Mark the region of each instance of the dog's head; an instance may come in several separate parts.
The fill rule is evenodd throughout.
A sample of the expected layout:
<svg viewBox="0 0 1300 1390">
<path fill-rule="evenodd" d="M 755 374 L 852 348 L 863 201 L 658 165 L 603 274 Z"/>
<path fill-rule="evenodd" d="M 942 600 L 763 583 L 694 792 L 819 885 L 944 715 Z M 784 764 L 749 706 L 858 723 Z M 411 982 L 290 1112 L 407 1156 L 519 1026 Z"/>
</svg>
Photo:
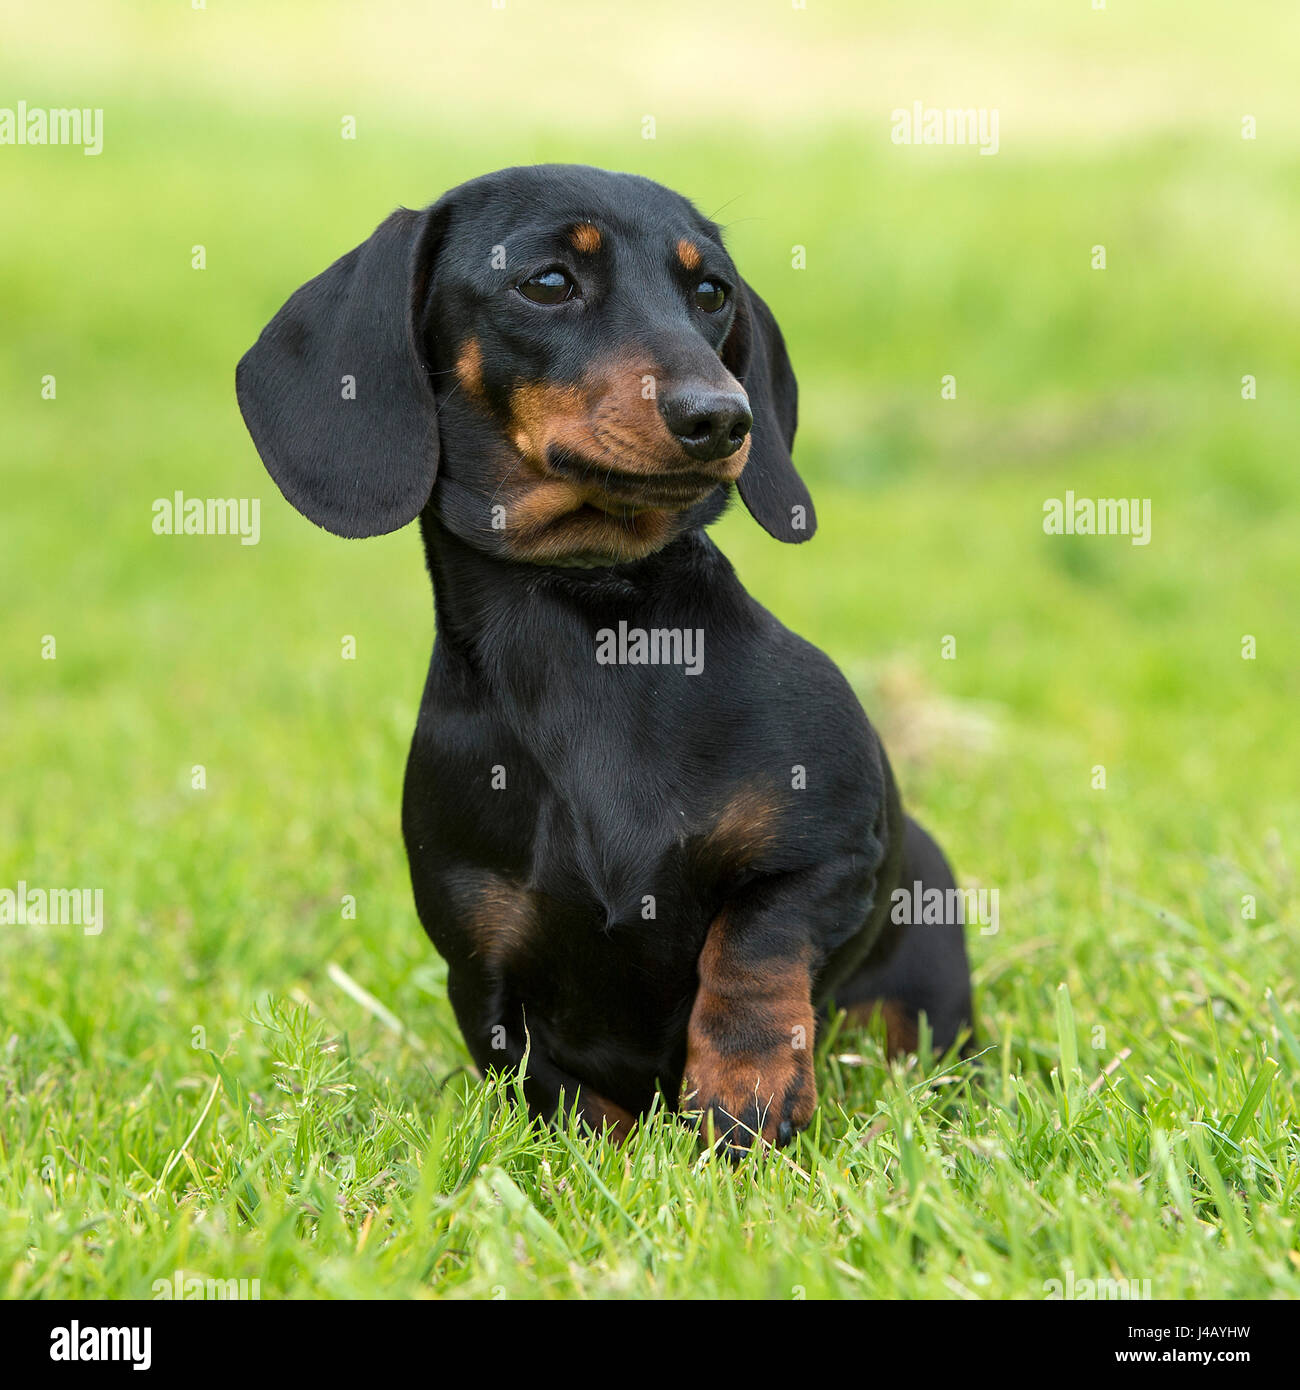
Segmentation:
<svg viewBox="0 0 1300 1390">
<path fill-rule="evenodd" d="M 751 514 L 778 540 L 802 542 L 815 530 L 814 507 L 791 461 L 798 392 L 780 332 L 766 304 L 740 279 L 715 226 L 682 197 L 646 179 L 576 166 L 539 166 L 506 170 L 465 183 L 422 212 L 396 211 L 368 240 L 295 292 L 238 365 L 237 393 L 246 424 L 268 469 L 290 502 L 317 524 L 346 537 L 382 534 L 410 522 L 431 499 L 441 523 L 480 549 L 512 559 L 548 564 L 613 564 L 642 557 L 721 512 L 727 485 L 735 482 Z"/>
</svg>

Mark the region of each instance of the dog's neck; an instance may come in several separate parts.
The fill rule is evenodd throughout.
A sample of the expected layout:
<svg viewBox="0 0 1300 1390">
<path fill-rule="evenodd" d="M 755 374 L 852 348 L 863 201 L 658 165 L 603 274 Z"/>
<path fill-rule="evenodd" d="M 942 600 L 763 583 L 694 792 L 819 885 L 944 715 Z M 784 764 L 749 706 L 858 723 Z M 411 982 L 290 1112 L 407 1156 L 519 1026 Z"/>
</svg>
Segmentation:
<svg viewBox="0 0 1300 1390">
<path fill-rule="evenodd" d="M 657 552 L 636 561 L 602 567 L 571 567 L 525 563 L 491 555 L 461 539 L 440 522 L 431 503 L 421 515 L 421 530 L 434 593 L 438 639 L 477 670 L 496 668 L 516 656 L 532 670 L 552 659 L 563 659 L 565 640 L 587 652 L 597 630 L 621 622 L 649 627 L 699 627 L 748 602 L 730 564 L 701 528 L 688 530 Z"/>
</svg>

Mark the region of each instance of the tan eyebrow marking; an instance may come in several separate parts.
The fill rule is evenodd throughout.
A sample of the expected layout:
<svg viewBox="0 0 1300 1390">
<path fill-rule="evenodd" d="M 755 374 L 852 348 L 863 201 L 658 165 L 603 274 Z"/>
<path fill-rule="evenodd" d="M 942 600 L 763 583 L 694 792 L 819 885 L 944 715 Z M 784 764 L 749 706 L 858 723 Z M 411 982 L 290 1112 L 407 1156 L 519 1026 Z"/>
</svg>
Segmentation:
<svg viewBox="0 0 1300 1390">
<path fill-rule="evenodd" d="M 584 222 L 576 225 L 571 230 L 569 238 L 575 249 L 582 253 L 592 253 L 600 249 L 602 243 L 601 234 L 593 224 Z"/>
<path fill-rule="evenodd" d="M 471 337 L 464 344 L 456 360 L 455 370 L 458 379 L 469 395 L 476 396 L 482 393 L 482 353 L 477 339 Z"/>
<path fill-rule="evenodd" d="M 687 270 L 694 270 L 698 268 L 701 262 L 700 250 L 691 242 L 685 238 L 680 238 L 676 248 L 679 261 Z"/>
</svg>

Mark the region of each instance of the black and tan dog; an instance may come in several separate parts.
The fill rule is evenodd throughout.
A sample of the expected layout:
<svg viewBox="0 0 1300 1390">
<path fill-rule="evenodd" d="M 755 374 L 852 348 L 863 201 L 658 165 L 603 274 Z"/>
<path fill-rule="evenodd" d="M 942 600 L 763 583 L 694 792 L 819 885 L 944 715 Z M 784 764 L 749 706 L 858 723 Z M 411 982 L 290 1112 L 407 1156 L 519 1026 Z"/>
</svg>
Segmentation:
<svg viewBox="0 0 1300 1390">
<path fill-rule="evenodd" d="M 419 517 L 434 590 L 437 636 L 406 773 L 403 822 L 419 917 L 449 966 L 449 994 L 472 1056 L 483 1070 L 526 1064 L 529 1106 L 550 1118 L 565 1097 L 592 1123 L 625 1132 L 661 1089 L 671 1106 L 707 1114 L 732 1146 L 789 1139 L 813 1114 L 815 1012 L 828 1003 L 885 1012 L 892 1047 L 913 1047 L 921 1012 L 944 1050 L 970 1025 L 970 986 L 961 922 L 909 926 L 894 920 L 890 893 L 955 886 L 940 849 L 904 812 L 881 745 L 836 666 L 751 600 L 703 529 L 723 512 L 734 484 L 752 516 L 778 541 L 803 542 L 815 531 L 813 504 L 791 461 L 797 389 L 781 334 L 765 303 L 740 279 L 715 225 L 681 197 L 647 179 L 574 166 L 513 168 L 465 183 L 422 212 L 396 211 L 363 243 L 291 296 L 238 366 L 238 402 L 263 461 L 290 503 L 319 525 L 346 538 L 387 533 Z"/>
</svg>

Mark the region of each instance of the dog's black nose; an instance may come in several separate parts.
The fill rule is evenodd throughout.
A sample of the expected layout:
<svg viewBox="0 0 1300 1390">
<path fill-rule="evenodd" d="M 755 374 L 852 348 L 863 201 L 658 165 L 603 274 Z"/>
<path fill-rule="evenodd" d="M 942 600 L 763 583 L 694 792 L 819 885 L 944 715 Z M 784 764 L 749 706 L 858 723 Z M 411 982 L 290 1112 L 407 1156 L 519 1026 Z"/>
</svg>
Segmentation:
<svg viewBox="0 0 1300 1390">
<path fill-rule="evenodd" d="M 673 392 L 659 401 L 663 419 L 687 455 L 700 462 L 728 458 L 741 447 L 752 426 L 752 416 L 747 399 L 743 393 L 719 391 L 700 386 L 688 386 Z"/>
</svg>

